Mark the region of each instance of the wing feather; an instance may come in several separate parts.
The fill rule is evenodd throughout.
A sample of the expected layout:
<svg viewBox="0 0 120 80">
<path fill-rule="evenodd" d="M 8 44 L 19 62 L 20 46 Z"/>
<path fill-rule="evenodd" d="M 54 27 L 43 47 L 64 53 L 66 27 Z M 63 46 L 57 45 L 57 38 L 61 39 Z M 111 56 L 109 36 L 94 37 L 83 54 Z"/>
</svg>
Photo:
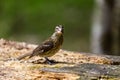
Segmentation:
<svg viewBox="0 0 120 80">
<path fill-rule="evenodd" d="M 54 47 L 54 45 L 53 41 L 45 41 L 44 43 L 35 48 L 33 52 L 30 56 L 31 57 L 35 56 L 33 55 L 38 55 L 46 52 L 50 50 Z"/>
</svg>

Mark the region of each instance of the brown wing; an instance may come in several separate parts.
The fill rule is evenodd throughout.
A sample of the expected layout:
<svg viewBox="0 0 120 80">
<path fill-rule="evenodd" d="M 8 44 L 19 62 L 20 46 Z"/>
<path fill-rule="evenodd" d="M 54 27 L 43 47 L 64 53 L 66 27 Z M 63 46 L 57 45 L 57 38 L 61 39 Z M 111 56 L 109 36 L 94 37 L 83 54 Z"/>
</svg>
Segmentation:
<svg viewBox="0 0 120 80">
<path fill-rule="evenodd" d="M 45 42 L 34 49 L 32 54 L 29 56 L 32 57 L 35 55 L 44 54 L 44 52 L 46 52 L 50 50 L 54 47 L 54 45 L 53 41 L 45 41 Z"/>
</svg>

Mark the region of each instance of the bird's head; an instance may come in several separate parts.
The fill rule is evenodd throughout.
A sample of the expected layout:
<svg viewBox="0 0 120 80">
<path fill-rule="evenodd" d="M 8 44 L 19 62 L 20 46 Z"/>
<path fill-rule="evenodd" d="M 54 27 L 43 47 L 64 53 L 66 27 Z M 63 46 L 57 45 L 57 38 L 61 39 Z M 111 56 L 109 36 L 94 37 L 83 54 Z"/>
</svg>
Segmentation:
<svg viewBox="0 0 120 80">
<path fill-rule="evenodd" d="M 55 32 L 59 33 L 63 33 L 64 31 L 64 29 L 62 25 L 59 25 L 55 27 Z"/>
<path fill-rule="evenodd" d="M 63 35 L 64 29 L 62 25 L 59 25 L 55 27 L 55 31 L 51 37 L 51 39 L 56 41 L 58 39 L 62 37 L 63 37 Z"/>
</svg>

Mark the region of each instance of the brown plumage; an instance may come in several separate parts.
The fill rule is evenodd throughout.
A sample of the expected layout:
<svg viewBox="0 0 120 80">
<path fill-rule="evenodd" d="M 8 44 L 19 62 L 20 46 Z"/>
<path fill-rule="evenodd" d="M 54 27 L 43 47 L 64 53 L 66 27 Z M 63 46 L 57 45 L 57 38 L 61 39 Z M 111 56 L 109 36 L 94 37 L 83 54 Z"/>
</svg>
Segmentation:
<svg viewBox="0 0 120 80">
<path fill-rule="evenodd" d="M 61 46 L 62 46 L 63 40 L 63 29 L 62 25 L 59 25 L 55 27 L 55 31 L 50 38 L 49 38 L 37 47 L 34 49 L 32 53 L 28 53 L 20 56 L 16 59 L 20 60 L 28 56 L 29 56 L 29 58 L 33 57 L 34 56 L 38 56 L 45 57 L 46 60 L 49 60 L 47 57 L 53 56 L 56 52 L 58 52 Z"/>
</svg>

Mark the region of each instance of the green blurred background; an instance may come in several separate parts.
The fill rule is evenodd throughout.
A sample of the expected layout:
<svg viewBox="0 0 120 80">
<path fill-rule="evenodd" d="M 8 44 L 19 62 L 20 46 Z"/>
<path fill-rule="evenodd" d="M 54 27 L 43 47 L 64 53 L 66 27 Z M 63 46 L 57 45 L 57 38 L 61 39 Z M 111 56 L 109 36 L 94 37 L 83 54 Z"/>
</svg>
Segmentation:
<svg viewBox="0 0 120 80">
<path fill-rule="evenodd" d="M 92 23 L 91 19 L 93 11 L 94 0 L 0 0 L 0 38 L 6 38 L 4 39 L 15 40 L 30 43 L 38 44 L 40 43 L 49 37 L 53 32 L 56 25 L 61 24 L 63 25 L 65 30 L 64 37 L 64 43 L 62 48 L 67 50 L 71 50 L 83 52 L 89 52 L 90 50 L 90 37 L 91 21 Z"/>
</svg>

